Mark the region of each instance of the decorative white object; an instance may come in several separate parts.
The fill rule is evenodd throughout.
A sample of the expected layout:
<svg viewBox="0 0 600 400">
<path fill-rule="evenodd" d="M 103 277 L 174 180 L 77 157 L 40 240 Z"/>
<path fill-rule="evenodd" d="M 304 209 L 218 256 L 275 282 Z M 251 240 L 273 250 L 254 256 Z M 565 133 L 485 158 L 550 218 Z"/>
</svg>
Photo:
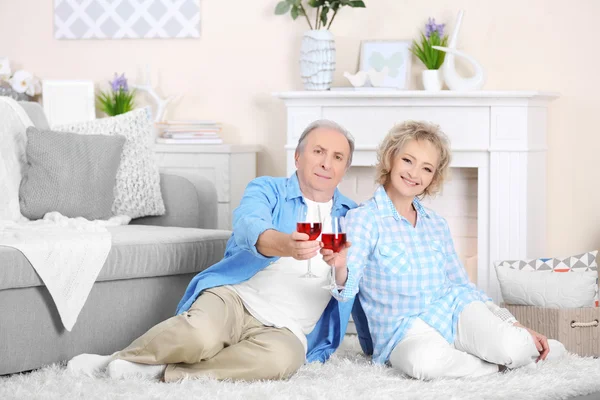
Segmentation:
<svg viewBox="0 0 600 400">
<path fill-rule="evenodd" d="M 352 86 L 357 87 L 362 87 L 366 84 L 368 77 L 367 72 L 365 71 L 359 71 L 357 72 L 358 73 L 352 74 L 346 71 L 343 74 L 344 77 L 348 79 Z"/>
<path fill-rule="evenodd" d="M 348 80 L 355 88 L 364 87 L 369 81 L 373 87 L 383 87 L 385 79 L 389 71 L 389 67 L 385 66 L 382 71 L 378 71 L 372 68 L 367 71 L 359 71 L 355 74 L 350 74 L 348 71 L 343 74 Z"/>
<path fill-rule="evenodd" d="M 575 273 L 545 272 L 538 272 L 526 270 L 520 270 L 502 266 L 497 266 L 496 271 L 500 286 L 503 300 L 506 304 L 523 305 L 552 308 L 569 308 L 594 307 L 598 275 L 597 271 L 591 271 Z"/>
<path fill-rule="evenodd" d="M 387 67 L 387 73 L 382 81 L 377 81 L 378 84 L 373 86 L 394 88 L 399 89 L 406 89 L 410 75 L 411 59 L 410 46 L 412 45 L 410 41 L 399 41 L 385 40 L 383 41 L 363 41 L 361 45 L 360 66 L 360 70 L 364 71 L 368 71 L 372 69 L 379 72 L 383 72 L 384 68 Z"/>
<path fill-rule="evenodd" d="M 88 121 L 92 120 L 96 118 L 95 109 L 94 82 L 86 80 L 42 80 L 42 97 L 43 107 L 50 126 Z"/>
<path fill-rule="evenodd" d="M 162 215 L 166 212 L 161 192 L 159 171 L 152 150 L 154 135 L 153 125 L 150 119 L 150 111 L 148 107 L 134 110 L 130 112 L 112 117 L 102 118 L 92 121 L 55 127 L 56 130 L 84 134 L 91 134 L 122 135 L 126 138 L 121 159 L 121 163 L 117 171 L 115 190 L 115 201 L 113 205 L 113 214 L 118 215 L 126 215 L 132 218 L 155 215 Z"/>
<path fill-rule="evenodd" d="M 320 30 L 310 30 L 304 33 L 301 47 L 300 62 L 301 77 L 304 85 L 305 90 L 328 90 L 331 86 L 336 65 L 336 54 L 335 43 L 333 35 L 329 30 L 322 29 Z"/>
<path fill-rule="evenodd" d="M 390 67 L 386 66 L 380 71 L 378 71 L 374 69 L 370 69 L 368 72 L 369 81 L 370 81 L 372 86 L 377 88 L 381 87 L 385 87 L 385 81 L 389 73 L 389 68 Z"/>
<path fill-rule="evenodd" d="M 142 38 L 146 39 L 155 38 L 198 38 L 200 34 L 200 9 L 199 0 L 147 0 L 143 1 L 131 0 L 108 1 L 104 0 L 54 0 L 54 38 L 59 39 L 129 39 Z"/>
<path fill-rule="evenodd" d="M 171 144 L 158 144 L 153 148 L 161 171 L 170 172 L 195 174 L 204 177 L 213 183 L 217 189 L 218 212 L 217 220 L 219 229 L 232 230 L 231 221 L 233 210 L 238 206 L 244 191 L 248 183 L 257 176 L 256 165 L 256 155 L 259 150 L 258 146 L 248 145 L 229 145 Z"/>
<path fill-rule="evenodd" d="M 290 92 L 274 94 L 285 101 L 287 108 L 287 136 L 285 148 L 288 175 L 295 171 L 294 152 L 299 136 L 308 124 L 320 118 L 327 118 L 338 122 L 354 135 L 356 146 L 352 166 L 370 167 L 376 164 L 376 147 L 395 123 L 410 119 L 431 121 L 440 125 L 451 140 L 453 156 L 451 167 L 477 168 L 477 285 L 495 300 L 501 300 L 497 279 L 492 269 L 495 260 L 534 258 L 546 253 L 546 145 L 548 104 L 558 95 L 553 93 L 530 91 L 483 91 L 464 93 L 448 91 L 431 92 L 423 91 L 381 91 L 366 91 Z"/>
<path fill-rule="evenodd" d="M 161 97 L 157 92 L 152 85 L 151 78 L 150 67 L 146 65 L 146 83 L 142 85 L 136 84 L 129 85 L 139 91 L 148 93 L 152 99 L 155 104 L 154 121 L 155 123 L 164 121 L 165 114 L 167 106 L 169 103 L 179 98 L 181 96 L 170 96 L 166 98 Z"/>
<path fill-rule="evenodd" d="M 459 91 L 468 91 L 481 89 L 485 83 L 486 78 L 485 71 L 479 62 L 472 57 L 456 49 L 458 35 L 461 25 L 464 11 L 460 10 L 458 14 L 456 23 L 450 39 L 448 47 L 432 46 L 433 48 L 447 53 L 443 64 L 442 69 L 444 76 L 444 81 L 450 90 Z M 460 76 L 456 70 L 455 63 L 455 57 L 460 57 L 466 60 L 471 64 L 474 71 L 474 76 L 467 78 Z"/>
<path fill-rule="evenodd" d="M 18 93 L 24 93 L 32 97 L 36 95 L 40 94 L 42 89 L 40 80 L 32 75 L 30 72 L 23 70 L 17 70 L 9 80 L 9 82 L 13 90 Z"/>
<path fill-rule="evenodd" d="M 439 91 L 442 89 L 443 81 L 442 75 L 440 70 L 431 70 L 427 69 L 422 71 L 422 76 L 423 86 L 425 90 L 430 91 Z"/>
</svg>

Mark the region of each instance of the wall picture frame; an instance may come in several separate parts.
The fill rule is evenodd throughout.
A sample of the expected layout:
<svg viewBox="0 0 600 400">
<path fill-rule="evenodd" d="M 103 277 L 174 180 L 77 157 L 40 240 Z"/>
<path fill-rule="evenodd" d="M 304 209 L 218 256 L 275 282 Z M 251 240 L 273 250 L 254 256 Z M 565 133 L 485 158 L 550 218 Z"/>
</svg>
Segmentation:
<svg viewBox="0 0 600 400">
<path fill-rule="evenodd" d="M 62 40 L 115 39 L 155 39 L 200 38 L 200 0 L 54 0 L 54 38 Z"/>
<path fill-rule="evenodd" d="M 380 73 L 386 67 L 389 69 L 382 83 L 378 86 L 383 87 L 401 89 L 407 89 L 410 75 L 411 63 L 411 55 L 410 48 L 413 42 L 409 40 L 368 40 L 361 42 L 360 59 L 360 70 L 365 71 L 374 70 Z"/>
</svg>

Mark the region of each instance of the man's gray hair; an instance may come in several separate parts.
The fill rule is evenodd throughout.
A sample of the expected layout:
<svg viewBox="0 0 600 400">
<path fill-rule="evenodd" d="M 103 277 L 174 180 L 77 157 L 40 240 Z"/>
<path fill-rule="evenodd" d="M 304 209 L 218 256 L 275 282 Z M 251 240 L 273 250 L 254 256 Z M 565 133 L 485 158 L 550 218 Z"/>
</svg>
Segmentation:
<svg viewBox="0 0 600 400">
<path fill-rule="evenodd" d="M 321 119 L 313 122 L 307 126 L 299 138 L 297 146 L 295 152 L 299 154 L 304 151 L 307 136 L 313 131 L 319 128 L 324 128 L 333 130 L 337 131 L 343 135 L 347 139 L 350 149 L 350 153 L 347 162 L 347 167 L 350 167 L 352 160 L 355 146 L 353 137 L 347 130 L 337 123 L 333 121 L 325 119 Z"/>
</svg>

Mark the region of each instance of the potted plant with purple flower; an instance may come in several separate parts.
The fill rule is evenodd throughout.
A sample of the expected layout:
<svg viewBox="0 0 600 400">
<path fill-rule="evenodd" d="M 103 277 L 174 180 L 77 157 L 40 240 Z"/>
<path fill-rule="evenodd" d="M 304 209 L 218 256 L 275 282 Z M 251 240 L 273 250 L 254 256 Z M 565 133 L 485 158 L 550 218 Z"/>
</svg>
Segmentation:
<svg viewBox="0 0 600 400">
<path fill-rule="evenodd" d="M 97 95 L 98 106 L 106 115 L 113 116 L 126 113 L 133 110 L 135 106 L 134 99 L 136 93 L 135 89 L 131 90 L 129 89 L 127 80 L 124 73 L 119 76 L 116 72 L 114 78 L 110 83 L 111 89 L 108 91 L 102 91 Z"/>
<path fill-rule="evenodd" d="M 425 34 L 421 33 L 421 38 L 419 42 L 413 41 L 411 52 L 424 64 L 427 69 L 422 72 L 423 85 L 425 90 L 438 91 L 442 88 L 443 81 L 440 69 L 444 61 L 446 53 L 442 51 L 432 48 L 436 46 L 446 47 L 448 42 L 448 36 L 444 34 L 444 30 L 445 24 L 436 24 L 434 18 L 429 18 L 425 26 Z"/>
</svg>

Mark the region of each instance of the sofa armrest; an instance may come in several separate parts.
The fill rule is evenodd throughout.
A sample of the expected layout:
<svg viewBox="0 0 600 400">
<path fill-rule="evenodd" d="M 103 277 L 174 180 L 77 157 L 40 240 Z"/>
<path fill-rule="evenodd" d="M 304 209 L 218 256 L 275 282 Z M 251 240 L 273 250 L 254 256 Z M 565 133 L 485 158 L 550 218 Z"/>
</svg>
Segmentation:
<svg viewBox="0 0 600 400">
<path fill-rule="evenodd" d="M 131 224 L 195 228 L 216 229 L 218 208 L 217 203 L 217 195 L 215 185 L 205 178 L 194 174 L 178 173 L 160 173 L 160 181 L 161 191 L 165 205 L 166 213 L 162 216 L 153 216 L 143 217 L 132 220 Z"/>
</svg>

